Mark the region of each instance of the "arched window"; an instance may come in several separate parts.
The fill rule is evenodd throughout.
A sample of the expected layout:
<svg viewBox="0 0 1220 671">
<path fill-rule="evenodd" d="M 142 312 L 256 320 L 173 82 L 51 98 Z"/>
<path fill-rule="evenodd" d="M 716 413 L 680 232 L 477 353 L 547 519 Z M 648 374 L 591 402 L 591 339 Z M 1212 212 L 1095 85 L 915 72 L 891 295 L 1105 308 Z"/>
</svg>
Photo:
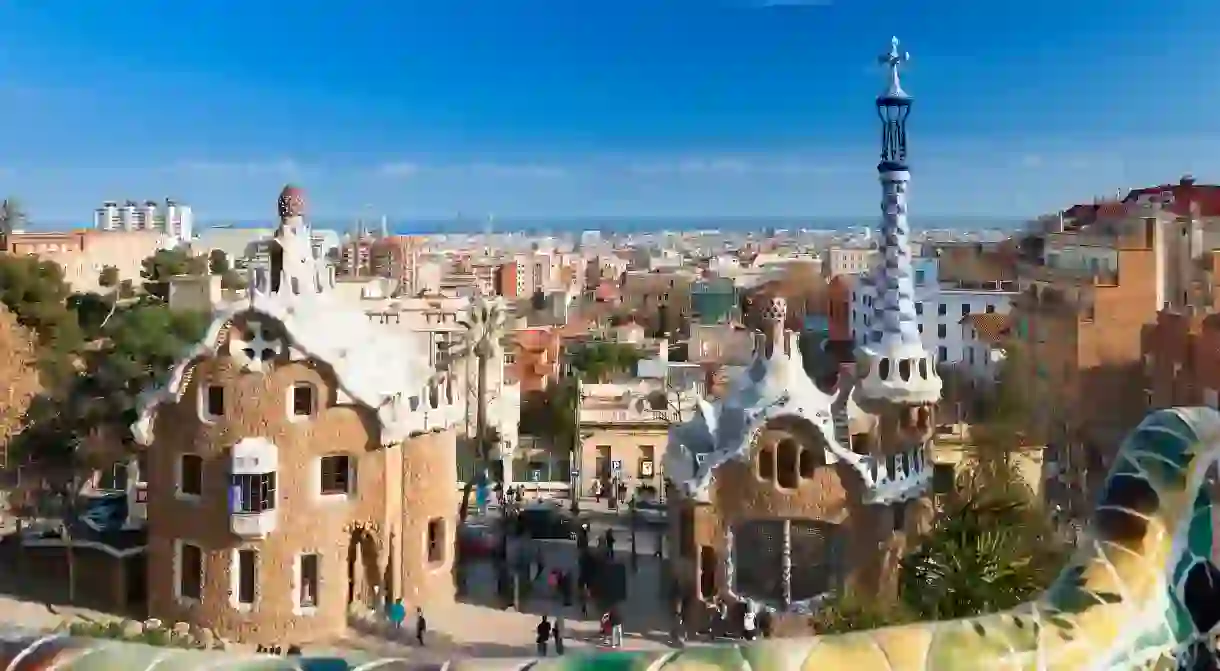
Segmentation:
<svg viewBox="0 0 1220 671">
<path fill-rule="evenodd" d="M 760 449 L 757 456 L 757 474 L 760 479 L 768 481 L 774 481 L 776 477 L 776 467 L 775 450 L 768 446 Z"/>
<path fill-rule="evenodd" d="M 794 440 L 786 439 L 779 442 L 776 448 L 776 482 L 781 488 L 794 489 L 799 485 L 799 473 L 800 447 Z"/>
<path fill-rule="evenodd" d="M 804 479 L 809 479 L 813 477 L 817 464 L 817 456 L 812 448 L 806 448 L 801 450 L 799 457 L 799 476 Z"/>
</svg>

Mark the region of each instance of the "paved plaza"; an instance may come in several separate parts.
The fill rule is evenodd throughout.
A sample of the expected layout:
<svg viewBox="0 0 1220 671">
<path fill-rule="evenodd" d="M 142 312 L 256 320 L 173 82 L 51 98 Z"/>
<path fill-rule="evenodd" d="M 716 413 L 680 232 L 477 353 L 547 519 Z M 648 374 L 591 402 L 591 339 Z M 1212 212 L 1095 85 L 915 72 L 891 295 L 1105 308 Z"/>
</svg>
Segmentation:
<svg viewBox="0 0 1220 671">
<path fill-rule="evenodd" d="M 588 617 L 582 617 L 577 603 L 565 608 L 541 578 L 535 583 L 534 598 L 524 599 L 521 612 L 500 607 L 495 600 L 494 574 L 490 562 L 474 562 L 470 573 L 468 594 L 458 603 L 443 606 L 424 605 L 429 630 L 423 651 L 414 642 L 413 622 L 397 637 L 390 636 L 384 626 L 353 626 L 344 640 L 336 641 L 333 647 L 362 650 L 372 654 L 424 659 L 460 656 L 523 656 L 535 654 L 535 628 L 541 615 L 565 618 L 565 646 L 572 651 L 602 645 L 598 629 L 599 614 L 590 609 Z M 669 623 L 660 596 L 663 592 L 660 562 L 653 554 L 660 528 L 641 524 L 637 533 L 638 572 L 629 574 L 628 599 L 624 608 L 624 648 L 634 650 L 665 649 L 669 643 Z M 99 621 L 114 619 L 114 615 L 62 605 L 62 584 L 35 589 L 11 575 L 0 575 L 0 623 L 49 630 L 80 619 Z M 630 535 L 626 515 L 615 513 L 591 500 L 582 502 L 582 513 L 587 513 L 595 540 L 610 526 L 616 535 L 616 556 L 627 565 L 630 549 Z M 531 541 L 542 550 L 546 567 L 575 571 L 577 556 L 576 544 L 571 540 Z M 329 646 L 306 646 L 311 653 L 325 651 Z M 406 604 L 412 612 L 416 604 Z"/>
</svg>

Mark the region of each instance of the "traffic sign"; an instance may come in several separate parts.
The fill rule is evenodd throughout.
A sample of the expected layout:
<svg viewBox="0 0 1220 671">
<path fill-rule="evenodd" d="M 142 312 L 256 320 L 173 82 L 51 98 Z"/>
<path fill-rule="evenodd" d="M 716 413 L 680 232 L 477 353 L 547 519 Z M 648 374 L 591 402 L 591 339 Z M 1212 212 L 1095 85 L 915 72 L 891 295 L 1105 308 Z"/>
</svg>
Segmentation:
<svg viewBox="0 0 1220 671">
<path fill-rule="evenodd" d="M 622 472 L 622 460 L 612 460 L 612 470 L 615 472 Z"/>
</svg>

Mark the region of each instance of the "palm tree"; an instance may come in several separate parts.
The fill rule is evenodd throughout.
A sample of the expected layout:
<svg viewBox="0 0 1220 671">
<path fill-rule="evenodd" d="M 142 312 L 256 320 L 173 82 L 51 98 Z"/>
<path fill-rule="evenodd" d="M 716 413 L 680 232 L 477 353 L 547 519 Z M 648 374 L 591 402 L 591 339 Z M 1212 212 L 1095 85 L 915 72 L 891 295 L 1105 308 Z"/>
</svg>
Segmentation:
<svg viewBox="0 0 1220 671">
<path fill-rule="evenodd" d="M 472 301 L 466 318 L 458 322 L 465 329 L 462 338 L 458 345 L 455 359 L 475 360 L 477 368 L 476 409 L 475 432 L 477 467 L 464 486 L 459 516 L 460 521 L 464 522 L 467 516 L 470 496 L 476 481 L 481 482 L 490 466 L 492 436 L 486 425 L 488 398 L 487 389 L 488 367 L 491 357 L 497 352 L 506 328 L 507 308 L 500 297 L 485 297 L 479 296 Z"/>
<path fill-rule="evenodd" d="M 10 197 L 5 199 L 0 204 L 0 234 L 9 234 L 24 227 L 26 216 L 24 211 L 19 202 L 16 198 Z"/>
<path fill-rule="evenodd" d="M 1040 524 L 1027 503 L 1007 496 L 973 495 L 955 502 L 942 513 L 931 531 L 921 541 L 918 548 L 903 558 L 899 577 L 901 601 L 922 619 L 953 619 L 1011 608 L 1027 600 L 1047 587 L 1058 573 L 1061 554 L 1049 536 L 1047 525 Z"/>
</svg>

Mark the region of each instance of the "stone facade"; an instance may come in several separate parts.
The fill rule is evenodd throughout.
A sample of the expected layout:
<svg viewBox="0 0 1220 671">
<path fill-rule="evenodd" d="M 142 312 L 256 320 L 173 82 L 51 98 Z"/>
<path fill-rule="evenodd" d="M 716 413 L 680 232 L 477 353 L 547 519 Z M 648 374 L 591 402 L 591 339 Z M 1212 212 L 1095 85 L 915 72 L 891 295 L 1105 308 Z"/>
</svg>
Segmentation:
<svg viewBox="0 0 1220 671">
<path fill-rule="evenodd" d="M 809 423 L 781 417 L 769 423 L 759 435 L 748 460 L 732 461 L 718 467 L 706 503 L 680 497 L 671 512 L 670 547 L 675 548 L 671 562 L 683 592 L 708 605 L 717 598 L 735 604 L 759 598 L 735 582 L 740 568 L 734 558 L 735 531 L 742 523 L 786 520 L 796 523 L 814 523 L 824 531 L 822 563 L 797 560 L 788 563 L 794 571 L 825 571 L 829 593 L 845 590 L 861 594 L 894 594 L 897 562 L 907 548 L 907 539 L 925 530 L 933 515 L 931 500 L 926 497 L 884 505 L 866 504 L 866 484 L 855 470 L 843 463 L 826 463 L 824 439 Z M 882 440 L 884 418 L 875 434 L 856 436 L 855 447 L 880 457 L 902 453 L 897 446 L 911 444 L 905 440 Z M 808 594 L 793 594 L 792 605 L 777 612 L 777 626 L 796 632 L 807 626 L 809 605 L 796 603 Z M 896 414 L 891 419 L 896 430 L 898 418 Z"/>
<path fill-rule="evenodd" d="M 181 621 L 212 629 L 224 638 L 252 643 L 310 642 L 342 633 L 350 603 L 378 607 L 374 586 L 387 585 L 381 596 L 401 597 L 411 605 L 454 599 L 450 572 L 457 511 L 455 433 L 449 430 L 412 437 L 403 444 L 381 447 L 375 415 L 367 408 L 338 402 L 339 387 L 326 364 L 281 356 L 260 374 L 246 372 L 226 355 L 196 361 L 177 401 L 159 406 L 157 439 L 148 453 L 149 511 L 149 615 L 165 621 Z M 230 449 L 244 438 L 264 438 L 279 448 L 274 497 L 275 527 L 262 538 L 242 539 L 230 526 Z M 197 600 L 182 597 L 184 576 L 183 543 L 202 550 L 201 594 Z M 345 494 L 323 494 L 323 457 L 344 456 L 350 463 Z M 302 606 L 301 556 L 317 554 L 316 607 Z M 253 603 L 241 603 L 238 550 L 254 551 Z M 201 490 L 197 496 L 183 493 L 195 487 L 184 481 L 184 454 L 202 457 Z M 309 388 L 316 403 L 311 415 L 299 416 L 293 402 L 294 389 Z M 204 416 L 209 393 L 223 397 L 223 416 Z M 221 339 L 248 328 L 245 314 L 222 332 Z M 258 327 L 277 329 L 260 314 Z"/>
</svg>

